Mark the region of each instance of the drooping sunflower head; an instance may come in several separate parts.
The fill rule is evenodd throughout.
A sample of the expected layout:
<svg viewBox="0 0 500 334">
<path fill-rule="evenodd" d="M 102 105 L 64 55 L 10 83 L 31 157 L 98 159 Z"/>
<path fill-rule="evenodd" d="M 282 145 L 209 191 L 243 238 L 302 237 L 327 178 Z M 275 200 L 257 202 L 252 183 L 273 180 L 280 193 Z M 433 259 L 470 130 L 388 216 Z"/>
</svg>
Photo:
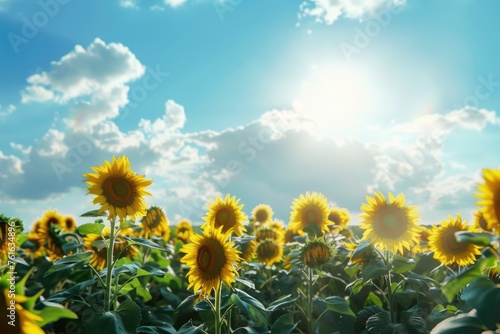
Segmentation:
<svg viewBox="0 0 500 334">
<path fill-rule="evenodd" d="M 478 246 L 467 242 L 458 242 L 455 236 L 455 233 L 461 231 L 472 231 L 471 227 L 468 227 L 465 221 L 464 222 L 459 214 L 456 218 L 450 216 L 448 220 L 443 221 L 440 226 L 433 226 L 429 238 L 428 236 L 430 250 L 434 252 L 434 258 L 444 264 L 449 265 L 456 263 L 459 265 L 464 266 L 475 263 L 476 255 L 480 254 Z"/>
<path fill-rule="evenodd" d="M 298 199 L 294 199 L 291 208 L 292 210 L 290 216 L 290 227 L 295 231 L 299 231 L 301 230 L 313 236 L 321 235 L 330 231 L 328 226 L 332 224 L 328 219 L 329 209 L 326 197 L 319 193 L 315 192 L 311 193 L 307 192 L 306 195 L 300 195 Z"/>
<path fill-rule="evenodd" d="M 229 230 L 232 229 L 237 236 L 241 236 L 247 230 L 242 223 L 247 220 L 247 216 L 242 211 L 244 205 L 239 203 L 240 199 L 236 200 L 235 196 L 231 197 L 228 193 L 223 200 L 220 196 L 216 196 L 215 202 L 211 198 L 207 214 L 204 218 L 205 222 L 201 227 L 204 229 L 211 227 L 215 228 L 222 227 L 223 234 Z"/>
<path fill-rule="evenodd" d="M 419 219 L 415 206 L 405 206 L 405 196 L 401 193 L 395 197 L 389 192 L 388 201 L 382 193 L 376 192 L 373 198 L 366 196 L 368 204 L 362 204 L 361 209 L 364 212 L 359 216 L 362 220 L 360 228 L 364 229 L 362 240 L 369 240 L 372 244 L 377 245 L 383 249 L 388 249 L 403 254 L 405 247 L 408 251 L 414 245 L 418 243 L 418 239 L 419 227 L 415 224 Z"/>
<path fill-rule="evenodd" d="M 476 204 L 480 206 L 480 210 L 488 223 L 493 229 L 496 234 L 500 234 L 500 169 L 483 169 L 483 178 L 485 182 L 478 185 L 477 188 L 480 193 L 473 194 L 480 199 Z"/>
<path fill-rule="evenodd" d="M 170 234 L 170 229 L 168 220 L 166 215 L 164 211 L 158 207 L 154 206 L 147 210 L 146 215 L 142 218 L 141 222 L 142 226 L 141 237 L 149 238 L 153 235 L 159 236 L 168 241 Z"/>
<path fill-rule="evenodd" d="M 480 211 L 475 211 L 474 216 L 473 227 L 481 231 L 493 232 L 493 224 L 491 224 L 484 218 L 484 214 Z"/>
<path fill-rule="evenodd" d="M 95 197 L 92 203 L 101 205 L 99 214 L 107 210 L 109 219 L 113 219 L 117 217 L 121 220 L 125 219 L 128 215 L 134 221 L 136 216 L 141 217 L 146 214 L 146 204 L 143 196 L 152 195 L 145 190 L 153 181 L 146 179 L 143 175 L 138 175 L 130 169 L 130 163 L 127 157 L 124 155 L 119 158 L 114 157 L 111 163 L 106 160 L 104 164 L 96 167 L 90 167 L 96 173 L 89 173 L 82 175 L 87 178 L 83 181 L 89 185 L 87 189 L 89 194 L 93 194 Z"/>
<path fill-rule="evenodd" d="M 265 204 L 259 204 L 261 205 L 257 205 L 252 211 L 251 214 L 252 220 L 261 224 L 267 223 L 267 222 L 271 221 L 274 213 L 272 209 L 269 205 Z"/>
<path fill-rule="evenodd" d="M 413 251 L 415 253 L 421 253 L 429 251 L 429 239 L 428 239 L 431 233 L 431 229 L 428 228 L 420 224 L 419 229 L 419 243 L 414 246 Z"/>
<path fill-rule="evenodd" d="M 185 243 L 188 243 L 191 235 L 193 231 L 192 224 L 187 220 L 183 220 L 179 221 L 176 227 L 176 234 L 177 238 L 181 240 Z"/>
<path fill-rule="evenodd" d="M 350 220 L 350 214 L 348 210 L 344 208 L 332 207 L 334 208 L 330 208 L 330 211 L 328 216 L 328 220 L 332 222 L 332 225 L 330 225 L 330 229 L 335 229 L 340 230 L 346 227 Z"/>
<path fill-rule="evenodd" d="M 240 259 L 239 252 L 234 246 L 234 242 L 227 241 L 232 232 L 231 228 L 223 234 L 222 230 L 222 226 L 216 229 L 210 228 L 206 228 L 203 235 L 193 234 L 190 239 L 190 243 L 185 244 L 180 250 L 184 255 L 180 261 L 190 267 L 187 275 L 189 283 L 188 290 L 193 286 L 195 294 L 199 290 L 201 296 L 209 295 L 212 289 L 218 289 L 221 283 L 224 282 L 229 286 L 234 282 L 237 275 L 236 265 Z"/>
<path fill-rule="evenodd" d="M 281 261 L 283 254 L 283 248 L 281 244 L 272 239 L 266 239 L 258 243 L 256 251 L 258 260 L 263 263 L 267 266 L 271 266 L 275 263 Z"/>
<path fill-rule="evenodd" d="M 322 239 L 316 239 L 316 238 L 310 241 L 309 241 L 301 248 L 300 253 L 300 258 L 302 263 L 306 266 L 310 268 L 317 268 L 328 262 L 332 256 L 332 250 L 330 246 Z"/>
</svg>

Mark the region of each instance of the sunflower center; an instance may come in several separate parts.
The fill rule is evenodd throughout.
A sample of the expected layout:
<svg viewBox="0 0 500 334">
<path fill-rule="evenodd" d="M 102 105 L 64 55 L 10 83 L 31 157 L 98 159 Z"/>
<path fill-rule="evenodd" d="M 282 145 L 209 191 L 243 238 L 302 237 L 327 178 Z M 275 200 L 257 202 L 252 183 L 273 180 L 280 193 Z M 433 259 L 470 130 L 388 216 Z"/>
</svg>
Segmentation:
<svg viewBox="0 0 500 334">
<path fill-rule="evenodd" d="M 218 227 L 223 226 L 226 228 L 222 229 L 225 231 L 228 228 L 233 227 L 235 224 L 234 213 L 231 209 L 224 207 L 217 211 L 215 219 L 215 226 Z"/>
<path fill-rule="evenodd" d="M 133 203 L 134 195 L 134 186 L 127 180 L 123 178 L 119 177 L 111 177 L 106 179 L 103 183 L 103 194 L 111 205 L 118 207 L 125 207 Z"/>
<path fill-rule="evenodd" d="M 336 225 L 340 225 L 340 217 L 338 213 L 334 212 L 335 213 L 330 213 L 328 217 L 328 221 L 329 220 L 335 224 Z"/>
<path fill-rule="evenodd" d="M 262 223 L 267 221 L 268 219 L 268 214 L 266 210 L 258 210 L 255 215 L 255 217 L 257 221 Z"/>
<path fill-rule="evenodd" d="M 376 233 L 382 238 L 395 239 L 403 235 L 407 231 L 408 223 L 408 219 L 405 213 L 401 208 L 394 206 L 387 206 L 379 209 L 376 213 L 373 220 L 373 228 Z"/>
<path fill-rule="evenodd" d="M 206 279 L 212 279 L 217 277 L 221 275 L 222 268 L 223 268 L 226 262 L 226 258 L 223 247 L 220 243 L 215 240 L 210 239 L 203 245 L 199 248 L 197 256 L 197 265 L 199 269 L 204 275 Z"/>
<path fill-rule="evenodd" d="M 318 208 L 315 206 L 308 206 L 308 207 L 304 209 L 303 218 L 302 216 L 304 224 L 308 224 L 321 225 L 321 219 L 322 215 Z"/>
<path fill-rule="evenodd" d="M 455 236 L 455 232 L 461 231 L 459 230 L 461 229 L 453 228 L 449 228 L 443 232 L 442 239 L 442 245 L 444 253 L 451 254 L 459 254 L 466 251 L 469 244 L 464 242 L 460 243 L 456 240 Z"/>
</svg>

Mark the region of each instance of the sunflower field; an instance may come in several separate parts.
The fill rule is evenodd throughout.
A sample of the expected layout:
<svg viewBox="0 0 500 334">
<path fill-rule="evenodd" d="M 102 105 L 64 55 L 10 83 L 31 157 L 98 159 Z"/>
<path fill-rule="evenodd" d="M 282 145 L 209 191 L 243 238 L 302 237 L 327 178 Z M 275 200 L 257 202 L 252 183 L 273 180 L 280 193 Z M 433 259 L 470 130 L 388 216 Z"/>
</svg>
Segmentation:
<svg viewBox="0 0 500 334">
<path fill-rule="evenodd" d="M 233 333 L 243 334 L 332 333 L 487 334 L 500 333 L 500 169 L 483 169 L 483 183 L 477 184 L 477 211 L 473 222 L 468 222 L 456 213 L 431 226 L 420 225 L 418 207 L 407 204 L 404 195 L 376 192 L 361 204 L 361 226 L 350 225 L 350 212 L 344 208 L 330 207 L 325 196 L 316 192 L 302 194 L 291 203 L 291 211 L 286 224 L 274 217 L 273 209 L 267 204 L 257 205 L 247 217 L 240 199 L 229 194 L 212 199 L 208 204 L 203 226 L 194 226 L 188 221 L 170 222 L 162 207 L 148 207 L 145 198 L 153 181 L 133 171 L 126 155 L 92 168 L 84 177 L 88 193 L 89 210 L 79 216 L 92 217 L 93 223 L 77 224 L 75 217 L 61 215 L 56 209 L 47 210 L 28 231 L 23 225 L 22 218 L 0 216 L 0 333 L 106 334 Z"/>
</svg>

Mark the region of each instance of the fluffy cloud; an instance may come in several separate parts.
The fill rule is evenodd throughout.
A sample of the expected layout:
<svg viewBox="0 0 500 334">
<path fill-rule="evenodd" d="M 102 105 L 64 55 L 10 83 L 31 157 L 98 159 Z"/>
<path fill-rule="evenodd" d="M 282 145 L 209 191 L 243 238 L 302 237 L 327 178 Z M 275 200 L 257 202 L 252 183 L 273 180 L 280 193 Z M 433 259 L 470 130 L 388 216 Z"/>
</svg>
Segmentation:
<svg viewBox="0 0 500 334">
<path fill-rule="evenodd" d="M 145 68 L 128 48 L 118 43 L 106 43 L 97 37 L 86 49 L 79 45 L 72 51 L 64 56 L 58 61 L 52 62 L 49 71 L 32 75 L 27 80 L 29 84 L 21 93 L 23 103 L 38 102 L 53 102 L 65 104 L 72 100 L 73 105 L 70 109 L 67 121 L 70 126 L 75 126 L 87 129 L 107 119 L 115 117 L 119 114 L 119 108 L 127 105 L 128 83 L 140 78 L 145 72 Z"/>
<path fill-rule="evenodd" d="M 2 105 L 0 105 L 0 119 L 4 117 L 6 117 L 13 113 L 16 109 L 17 108 L 13 105 L 11 104 L 5 107 L 2 107 Z"/>
<path fill-rule="evenodd" d="M 393 6 L 401 6 L 405 4 L 406 0 L 312 0 L 308 1 L 305 1 L 301 4 L 300 9 L 301 16 L 310 16 L 315 18 L 319 22 L 323 22 L 327 24 L 332 24 L 342 16 L 353 19 L 360 19 L 367 15 L 370 15 L 383 8 L 389 8 Z"/>
<path fill-rule="evenodd" d="M 120 4 L 122 7 L 129 8 L 138 9 L 142 7 L 147 7 L 152 10 L 157 11 L 162 11 L 166 8 L 164 6 L 175 8 L 180 6 L 187 2 L 187 0 L 153 0 L 149 1 L 135 0 L 120 0 Z"/>
</svg>

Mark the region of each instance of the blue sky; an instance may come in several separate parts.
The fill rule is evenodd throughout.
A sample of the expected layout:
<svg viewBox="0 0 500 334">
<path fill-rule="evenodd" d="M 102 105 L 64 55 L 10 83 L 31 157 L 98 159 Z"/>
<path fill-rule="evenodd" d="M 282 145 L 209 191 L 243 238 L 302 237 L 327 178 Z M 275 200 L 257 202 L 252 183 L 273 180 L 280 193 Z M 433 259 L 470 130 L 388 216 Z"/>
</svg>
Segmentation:
<svg viewBox="0 0 500 334">
<path fill-rule="evenodd" d="M 115 155 L 128 154 L 133 170 L 154 179 L 148 203 L 164 207 L 172 224 L 184 217 L 199 223 L 210 198 L 228 193 L 240 198 L 248 215 L 256 204 L 270 203 L 279 219 L 287 222 L 292 200 L 307 191 L 321 191 L 333 205 L 349 208 L 356 223 L 360 205 L 374 191 L 406 193 L 408 203 L 419 206 L 423 223 L 435 223 L 458 213 L 469 219 L 475 207 L 473 194 L 483 168 L 498 168 L 500 89 L 500 23 L 496 18 L 500 4 L 494 1 L 474 1 L 360 0 L 293 1 L 235 0 L 127 0 L 99 1 L 56 0 L 0 0 L 0 212 L 24 219 L 29 225 L 49 207 L 74 216 L 96 207 L 85 193 L 82 174 Z"/>
</svg>

